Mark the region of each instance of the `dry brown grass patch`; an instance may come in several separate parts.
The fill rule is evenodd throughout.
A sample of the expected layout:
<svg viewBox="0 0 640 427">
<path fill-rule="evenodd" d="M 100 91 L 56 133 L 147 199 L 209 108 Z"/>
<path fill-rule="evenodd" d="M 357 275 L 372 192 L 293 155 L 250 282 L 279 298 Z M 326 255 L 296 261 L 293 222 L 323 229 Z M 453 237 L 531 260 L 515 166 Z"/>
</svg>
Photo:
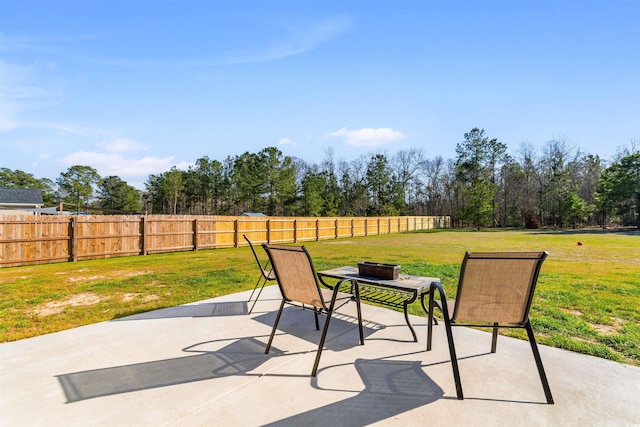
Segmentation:
<svg viewBox="0 0 640 427">
<path fill-rule="evenodd" d="M 611 318 L 612 324 L 607 325 L 590 323 L 590 326 L 595 329 L 598 333 L 603 334 L 611 334 L 619 332 L 622 328 L 623 324 L 623 320 L 616 318 Z"/>
<path fill-rule="evenodd" d="M 130 302 L 136 300 L 137 300 L 144 303 L 159 300 L 160 298 L 159 296 L 154 294 L 148 295 L 144 295 L 140 293 L 126 293 L 122 295 L 121 300 L 123 302 Z"/>
<path fill-rule="evenodd" d="M 66 307 L 88 306 L 97 304 L 104 300 L 110 298 L 108 297 L 100 296 L 94 293 L 88 292 L 84 293 L 73 295 L 63 300 L 47 302 L 39 305 L 33 309 L 33 313 L 41 317 L 44 317 L 61 313 Z"/>
</svg>

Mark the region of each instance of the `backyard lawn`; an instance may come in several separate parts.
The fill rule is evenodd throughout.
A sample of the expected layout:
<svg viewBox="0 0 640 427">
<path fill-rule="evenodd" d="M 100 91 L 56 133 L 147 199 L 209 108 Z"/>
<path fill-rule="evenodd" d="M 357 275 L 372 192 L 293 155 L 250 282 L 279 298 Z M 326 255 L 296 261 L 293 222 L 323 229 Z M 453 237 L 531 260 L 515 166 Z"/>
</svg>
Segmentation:
<svg viewBox="0 0 640 427">
<path fill-rule="evenodd" d="M 640 365 L 640 231 L 619 232 L 596 230 L 559 231 L 500 231 L 439 230 L 427 232 L 415 232 L 305 243 L 318 270 L 345 265 L 356 265 L 359 260 L 401 264 L 401 273 L 440 277 L 449 296 L 454 296 L 460 265 L 465 251 L 546 250 L 550 253 L 542 268 L 531 313 L 531 320 L 539 342 L 545 344 L 633 365 Z M 249 247 L 119 258 L 0 269 L 0 342 L 12 341 L 137 313 L 252 289 L 259 274 Z M 501 332 L 524 338 L 521 330 L 504 330 Z M 424 315 L 418 303 L 411 307 L 411 314 Z"/>
</svg>

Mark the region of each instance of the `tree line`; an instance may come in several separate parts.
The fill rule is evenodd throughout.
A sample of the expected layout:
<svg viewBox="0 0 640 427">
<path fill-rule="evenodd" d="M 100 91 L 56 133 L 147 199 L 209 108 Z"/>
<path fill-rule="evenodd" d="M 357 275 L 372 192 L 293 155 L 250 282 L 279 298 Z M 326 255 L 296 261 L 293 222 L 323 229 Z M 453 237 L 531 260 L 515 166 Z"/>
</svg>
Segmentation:
<svg viewBox="0 0 640 427">
<path fill-rule="evenodd" d="M 506 144 L 487 136 L 483 129 L 473 128 L 456 147 L 456 158 L 444 160 L 441 156 L 430 159 L 418 148 L 402 150 L 390 156 L 382 153 L 364 155 L 352 160 L 336 160 L 331 149 L 326 150 L 325 157 L 320 163 L 312 164 L 298 158 L 286 156 L 276 147 L 267 147 L 256 153 L 247 152 L 219 161 L 203 156 L 186 170 L 173 169 L 147 177 L 144 191 L 139 191 L 116 176 L 100 177 L 95 169 L 81 165 L 72 166 L 55 181 L 39 179 L 23 171 L 0 168 L 0 187 L 41 188 L 46 205 L 55 205 L 61 202 L 72 204 L 76 210 L 99 209 L 103 212 L 139 212 L 175 214 L 238 215 L 245 212 L 259 212 L 272 216 L 359 216 L 450 215 L 455 226 L 494 227 L 573 227 L 619 224 L 640 226 L 640 148 L 633 139 L 628 147 L 622 148 L 609 165 L 598 156 L 576 150 L 561 138 L 548 141 L 539 154 L 531 144 L 522 144 L 516 155 L 509 154 Z"/>
</svg>

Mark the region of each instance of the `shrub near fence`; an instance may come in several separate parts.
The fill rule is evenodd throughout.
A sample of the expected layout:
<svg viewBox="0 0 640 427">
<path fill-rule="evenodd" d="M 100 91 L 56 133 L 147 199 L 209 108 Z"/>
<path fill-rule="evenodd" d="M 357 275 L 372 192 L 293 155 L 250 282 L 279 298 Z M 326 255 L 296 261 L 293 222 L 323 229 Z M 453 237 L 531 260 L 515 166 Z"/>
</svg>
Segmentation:
<svg viewBox="0 0 640 427">
<path fill-rule="evenodd" d="M 450 227 L 450 218 L 445 216 L 363 217 L 320 218 L 298 217 L 189 216 L 168 215 L 120 216 L 0 216 L 0 267 L 73 261 L 112 257 L 244 246 L 243 234 L 256 243 L 286 243 L 333 239 Z"/>
</svg>

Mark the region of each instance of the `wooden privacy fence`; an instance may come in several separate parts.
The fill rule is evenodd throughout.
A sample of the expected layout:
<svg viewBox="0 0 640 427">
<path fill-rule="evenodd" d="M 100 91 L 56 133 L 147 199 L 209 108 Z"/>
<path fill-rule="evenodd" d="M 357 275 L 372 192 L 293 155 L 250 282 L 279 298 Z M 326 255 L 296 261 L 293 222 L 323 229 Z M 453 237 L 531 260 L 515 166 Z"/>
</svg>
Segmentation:
<svg viewBox="0 0 640 427">
<path fill-rule="evenodd" d="M 312 241 L 394 233 L 408 231 L 450 227 L 450 218 L 446 216 L 360 217 L 317 218 L 303 217 L 192 216 L 165 215 L 125 216 L 37 216 L 28 215 L 23 217 L 0 217 L 0 267 L 62 262 L 157 253 L 245 246 L 244 234 L 254 243 L 282 243 Z"/>
</svg>

